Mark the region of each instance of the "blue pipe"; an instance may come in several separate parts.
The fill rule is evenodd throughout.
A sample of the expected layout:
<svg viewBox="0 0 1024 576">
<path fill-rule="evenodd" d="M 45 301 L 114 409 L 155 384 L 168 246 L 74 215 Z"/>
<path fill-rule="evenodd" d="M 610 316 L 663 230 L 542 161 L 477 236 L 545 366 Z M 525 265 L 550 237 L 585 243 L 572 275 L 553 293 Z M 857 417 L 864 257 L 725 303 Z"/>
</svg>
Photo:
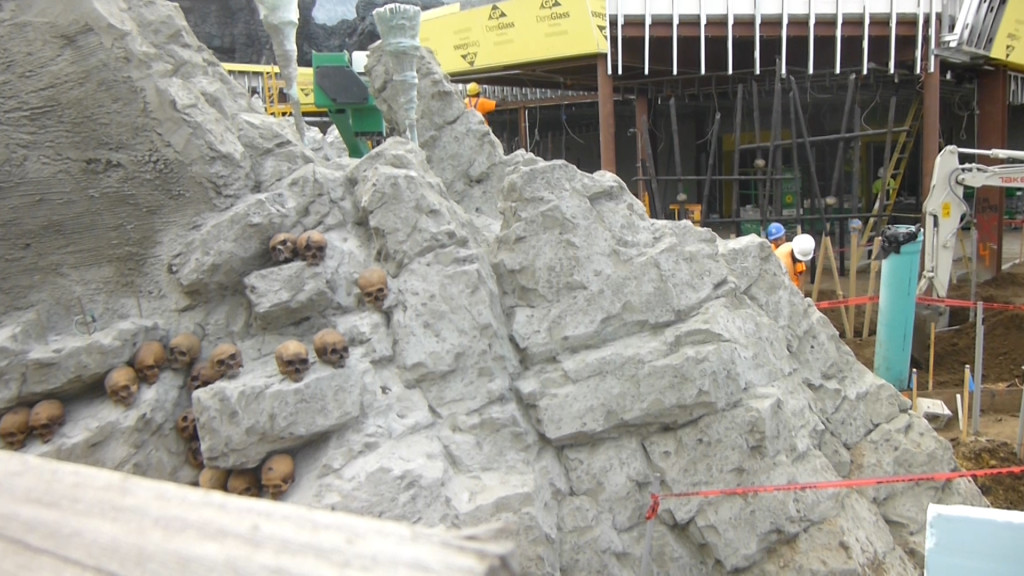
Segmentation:
<svg viewBox="0 0 1024 576">
<path fill-rule="evenodd" d="M 919 269 L 923 235 L 918 235 L 917 239 L 901 246 L 898 253 L 891 253 L 882 260 L 874 365 L 874 373 L 891 384 L 898 390 L 910 389 L 911 357 Z M 891 226 L 898 231 L 914 231 L 914 226 Z"/>
</svg>

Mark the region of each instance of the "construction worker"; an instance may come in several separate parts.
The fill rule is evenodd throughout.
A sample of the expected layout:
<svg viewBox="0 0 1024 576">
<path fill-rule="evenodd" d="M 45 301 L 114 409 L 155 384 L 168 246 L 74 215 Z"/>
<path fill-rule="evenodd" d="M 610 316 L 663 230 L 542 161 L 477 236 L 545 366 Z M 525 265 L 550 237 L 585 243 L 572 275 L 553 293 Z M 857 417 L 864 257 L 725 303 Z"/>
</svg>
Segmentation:
<svg viewBox="0 0 1024 576">
<path fill-rule="evenodd" d="M 887 171 L 885 167 L 879 167 L 877 174 L 877 178 L 873 183 L 872 187 L 873 197 L 877 199 L 879 194 L 883 191 L 883 180 L 885 177 Z M 887 189 L 890 193 L 896 186 L 895 180 L 889 177 Z M 888 201 L 887 197 L 886 201 Z"/>
<path fill-rule="evenodd" d="M 775 250 L 775 254 L 779 259 L 783 267 L 796 287 L 801 288 L 801 279 L 807 268 L 806 262 L 814 256 L 815 242 L 813 237 L 807 234 L 799 234 L 790 242 L 783 243 Z"/>
<path fill-rule="evenodd" d="M 771 222 L 767 228 L 766 235 L 767 240 L 771 243 L 773 251 L 778 249 L 785 241 L 786 232 L 784 227 L 781 223 L 775 222 Z"/>
<path fill-rule="evenodd" d="M 488 124 L 487 115 L 495 111 L 496 105 L 496 101 L 490 99 L 484 98 L 480 96 L 480 86 L 475 82 L 471 82 L 467 88 L 467 97 L 464 101 L 467 109 L 474 109 L 482 115 L 486 124 Z"/>
</svg>

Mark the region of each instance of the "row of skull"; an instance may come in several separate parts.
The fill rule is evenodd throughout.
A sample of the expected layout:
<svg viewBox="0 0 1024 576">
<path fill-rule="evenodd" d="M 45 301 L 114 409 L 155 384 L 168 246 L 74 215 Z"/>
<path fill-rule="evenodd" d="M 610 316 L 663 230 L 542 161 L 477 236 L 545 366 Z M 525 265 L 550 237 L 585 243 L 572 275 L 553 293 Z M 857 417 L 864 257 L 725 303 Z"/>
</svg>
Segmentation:
<svg viewBox="0 0 1024 576">
<path fill-rule="evenodd" d="M 53 439 L 59 429 L 65 422 L 65 411 L 63 403 L 56 399 L 46 399 L 36 403 L 31 409 L 25 406 L 20 406 L 13 408 L 0 417 L 0 440 L 8 448 L 12 450 L 20 450 L 25 444 L 30 434 L 35 434 L 43 444 L 47 443 Z"/>
<path fill-rule="evenodd" d="M 243 496 L 259 497 L 261 489 L 275 500 L 281 497 L 294 483 L 295 475 L 294 460 L 289 454 L 279 453 L 271 456 L 265 461 L 258 471 L 254 469 L 231 470 L 208 467 L 201 470 L 199 477 L 199 486 L 206 489 L 219 490 Z"/>
<path fill-rule="evenodd" d="M 272 260 L 278 263 L 287 263 L 298 259 L 304 261 L 309 265 L 318 265 L 325 260 L 327 245 L 327 241 L 324 235 L 316 231 L 307 231 L 298 236 L 288 233 L 279 233 L 274 235 L 269 242 L 269 247 Z"/>
<path fill-rule="evenodd" d="M 275 360 L 280 373 L 294 382 L 300 382 L 311 367 L 308 350 L 304 344 L 297 340 L 288 340 L 278 346 L 275 351 Z M 318 359 L 322 362 L 336 368 L 343 368 L 350 355 L 349 347 L 344 336 L 334 329 L 323 329 L 314 335 L 313 341 L 314 351 Z"/>
</svg>

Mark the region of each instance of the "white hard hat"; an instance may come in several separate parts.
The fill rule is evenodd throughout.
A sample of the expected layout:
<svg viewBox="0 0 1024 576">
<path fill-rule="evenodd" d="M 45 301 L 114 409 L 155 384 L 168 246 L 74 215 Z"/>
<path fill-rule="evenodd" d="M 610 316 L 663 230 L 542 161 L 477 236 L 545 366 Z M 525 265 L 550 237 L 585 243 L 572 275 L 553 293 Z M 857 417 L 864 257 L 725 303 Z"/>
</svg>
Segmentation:
<svg viewBox="0 0 1024 576">
<path fill-rule="evenodd" d="M 807 234 L 799 234 L 792 241 L 793 253 L 797 260 L 802 261 L 808 261 L 813 257 L 815 248 L 815 241 L 813 237 Z"/>
</svg>

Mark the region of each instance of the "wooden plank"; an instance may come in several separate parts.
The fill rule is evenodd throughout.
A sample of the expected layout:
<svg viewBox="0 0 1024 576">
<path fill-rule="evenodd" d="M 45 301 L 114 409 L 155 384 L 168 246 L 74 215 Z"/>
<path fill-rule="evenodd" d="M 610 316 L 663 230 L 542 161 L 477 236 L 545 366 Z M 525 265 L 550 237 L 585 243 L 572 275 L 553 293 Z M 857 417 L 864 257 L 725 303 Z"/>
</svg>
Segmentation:
<svg viewBox="0 0 1024 576">
<path fill-rule="evenodd" d="M 0 492 L 0 553 L 4 568 L 20 574 L 103 575 L 152 575 L 205 574 L 250 576 L 256 574 L 293 575 L 502 575 L 515 573 L 510 566 L 511 544 L 489 540 L 498 528 L 481 527 L 476 534 L 424 528 L 395 522 L 208 490 L 4 450 L 0 454 L 0 470 L 4 471 L 3 488 Z"/>
</svg>

